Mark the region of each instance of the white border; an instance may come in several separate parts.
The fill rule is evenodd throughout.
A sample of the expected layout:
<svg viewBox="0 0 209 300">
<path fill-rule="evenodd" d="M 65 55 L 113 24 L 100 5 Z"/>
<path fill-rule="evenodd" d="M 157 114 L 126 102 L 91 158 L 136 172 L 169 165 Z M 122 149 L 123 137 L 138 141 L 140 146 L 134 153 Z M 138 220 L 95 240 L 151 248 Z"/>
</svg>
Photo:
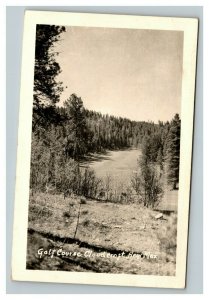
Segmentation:
<svg viewBox="0 0 209 300">
<path fill-rule="evenodd" d="M 35 281 L 93 284 L 154 287 L 158 287 L 185 288 L 185 282 L 188 220 L 191 164 L 193 124 L 194 94 L 196 59 L 197 31 L 197 19 L 185 18 L 146 17 L 98 14 L 42 12 L 27 11 L 25 17 L 22 64 L 20 106 L 18 140 L 17 166 L 16 177 L 16 190 L 13 244 L 12 271 L 12 276 L 13 280 Z M 100 274 L 79 272 L 45 271 L 40 271 L 26 270 L 27 219 L 28 215 L 29 183 L 32 115 L 34 61 L 35 47 L 35 30 L 36 24 L 48 24 L 70 26 L 87 26 L 100 27 L 123 28 L 153 29 L 158 30 L 179 30 L 184 31 L 183 77 L 182 90 L 181 120 L 182 118 L 181 137 L 180 178 L 178 212 L 177 261 L 176 276 L 127 275 L 121 274 Z"/>
</svg>

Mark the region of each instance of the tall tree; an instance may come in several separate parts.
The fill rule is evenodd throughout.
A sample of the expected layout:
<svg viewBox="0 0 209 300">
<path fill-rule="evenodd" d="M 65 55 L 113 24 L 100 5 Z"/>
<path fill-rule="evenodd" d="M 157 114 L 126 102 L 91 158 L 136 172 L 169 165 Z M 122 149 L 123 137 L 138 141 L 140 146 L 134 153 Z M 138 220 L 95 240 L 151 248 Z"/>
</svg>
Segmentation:
<svg viewBox="0 0 209 300">
<path fill-rule="evenodd" d="M 50 25 L 37 25 L 36 30 L 35 62 L 34 77 L 34 83 L 33 106 L 34 113 L 33 124 L 33 130 L 37 123 L 48 121 L 46 120 L 53 118 L 55 111 L 55 104 L 59 101 L 60 95 L 63 90 L 62 82 L 57 82 L 56 79 L 57 75 L 62 71 L 59 65 L 56 61 L 56 55 L 59 55 L 54 50 L 54 46 L 60 39 L 61 33 L 65 31 L 65 27 Z"/>
<path fill-rule="evenodd" d="M 87 152 L 88 146 L 92 137 L 91 133 L 90 132 L 87 127 L 85 112 L 83 105 L 83 101 L 75 94 L 72 94 L 69 99 L 64 102 L 64 107 L 66 108 L 67 118 L 67 134 L 65 142 L 65 151 L 67 156 L 73 158 L 77 160 Z"/>
<path fill-rule="evenodd" d="M 170 124 L 170 129 L 167 137 L 166 144 L 166 161 L 167 167 L 168 183 L 171 184 L 173 189 L 177 189 L 177 185 L 179 182 L 179 172 L 180 152 L 180 134 L 181 122 L 178 114 L 176 114 L 172 120 Z"/>
</svg>

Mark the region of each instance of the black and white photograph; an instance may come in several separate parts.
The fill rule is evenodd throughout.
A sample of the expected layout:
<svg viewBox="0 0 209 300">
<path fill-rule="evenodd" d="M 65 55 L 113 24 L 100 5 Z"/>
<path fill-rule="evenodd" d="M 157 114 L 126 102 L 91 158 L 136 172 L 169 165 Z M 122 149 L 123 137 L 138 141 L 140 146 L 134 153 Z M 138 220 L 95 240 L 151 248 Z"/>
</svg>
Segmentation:
<svg viewBox="0 0 209 300">
<path fill-rule="evenodd" d="M 38 280 L 48 281 L 44 274 L 50 279 L 50 274 L 63 274 L 67 279 L 61 282 L 72 282 L 68 274 L 76 274 L 79 283 L 85 283 L 84 279 L 79 281 L 79 274 L 85 274 L 91 280 L 89 274 L 114 275 L 130 275 L 127 285 L 152 286 L 152 282 L 146 284 L 146 278 L 151 278 L 154 286 L 173 287 L 179 275 L 176 286 L 184 288 L 186 261 L 187 227 L 188 223 L 194 92 L 197 27 L 197 20 L 193 19 L 181 20 L 168 18 L 166 27 L 166 18 L 138 17 L 144 26 L 134 25 L 130 16 L 121 16 L 121 28 L 118 15 L 114 26 L 114 17 L 97 16 L 94 23 L 94 15 L 84 17 L 74 14 L 68 14 L 68 23 L 66 14 L 60 13 L 47 14 L 44 22 L 39 22 L 38 13 L 30 12 L 27 19 L 35 13 L 32 29 L 34 36 L 29 38 L 31 47 L 30 53 L 23 49 L 22 99 L 29 95 L 31 100 L 25 112 L 23 99 L 20 115 L 19 135 L 24 143 L 19 143 L 20 147 L 27 147 L 27 156 L 19 148 L 19 166 L 17 170 L 15 223 L 14 228 L 14 246 L 21 242 L 18 232 L 24 234 L 25 278 L 32 272 L 36 272 Z M 28 176 L 24 180 L 24 201 L 20 204 L 22 196 L 17 195 L 23 187 L 18 180 L 25 166 Z M 24 227 L 20 228 L 17 216 L 24 204 Z M 183 29 L 184 21 L 189 29 L 190 22 L 192 35 L 188 37 Z M 26 72 L 25 56 L 31 65 Z M 13 262 L 18 260 L 15 256 L 13 248 Z M 52 281 L 56 281 L 59 275 L 54 275 Z M 124 276 L 120 284 L 126 285 Z M 26 136 L 20 129 L 28 130 Z M 25 165 L 20 164 L 25 157 Z M 182 274 L 177 270 L 182 267 Z M 139 280 L 143 275 L 143 283 Z"/>
</svg>

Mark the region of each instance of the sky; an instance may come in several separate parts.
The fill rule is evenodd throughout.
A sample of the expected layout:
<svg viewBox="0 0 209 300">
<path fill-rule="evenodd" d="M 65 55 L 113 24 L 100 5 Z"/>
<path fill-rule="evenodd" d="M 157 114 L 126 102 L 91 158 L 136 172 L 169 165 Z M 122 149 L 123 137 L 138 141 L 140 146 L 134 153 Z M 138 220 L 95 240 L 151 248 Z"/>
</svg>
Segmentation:
<svg viewBox="0 0 209 300">
<path fill-rule="evenodd" d="M 177 31 L 144 30 L 134 29 L 93 28 L 87 27 L 66 27 L 66 32 L 62 33 L 61 39 L 54 49 L 60 53 L 56 59 L 63 72 L 56 78 L 64 83 L 62 84 L 67 87 L 61 96 L 60 105 L 73 93 L 82 98 L 85 107 L 106 114 L 124 117 L 138 121 L 154 121 L 154 122 L 171 120 L 176 113 L 180 114 L 183 48 L 183 32 Z"/>
</svg>

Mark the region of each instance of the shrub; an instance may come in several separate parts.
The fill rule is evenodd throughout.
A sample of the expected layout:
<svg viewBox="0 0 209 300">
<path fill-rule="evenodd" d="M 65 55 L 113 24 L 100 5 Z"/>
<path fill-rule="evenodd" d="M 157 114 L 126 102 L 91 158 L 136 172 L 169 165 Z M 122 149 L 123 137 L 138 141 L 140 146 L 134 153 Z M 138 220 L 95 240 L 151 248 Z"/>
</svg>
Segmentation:
<svg viewBox="0 0 209 300">
<path fill-rule="evenodd" d="M 85 220 L 85 222 L 84 220 L 82 224 L 84 227 L 89 225 L 90 223 L 90 221 L 89 220 Z"/>
<path fill-rule="evenodd" d="M 70 217 L 70 213 L 66 211 L 67 212 L 63 212 L 63 217 L 68 218 Z"/>
<path fill-rule="evenodd" d="M 87 202 L 85 197 L 81 197 L 80 202 L 82 204 L 86 204 Z"/>
<path fill-rule="evenodd" d="M 140 197 L 144 204 L 144 206 L 148 207 L 151 206 L 152 208 L 161 200 L 163 193 L 162 183 L 160 179 L 160 177 L 157 173 L 156 168 L 153 164 L 148 162 L 146 158 L 142 158 L 139 162 L 139 168 L 138 172 L 134 173 L 133 174 L 131 181 L 132 187 L 135 191 Z"/>
<path fill-rule="evenodd" d="M 100 184 L 101 184 L 101 180 L 97 178 L 95 173 L 94 170 L 93 170 L 88 167 L 81 171 L 80 180 L 80 187 L 79 194 L 83 195 L 88 198 L 95 198 L 98 192 Z"/>
</svg>

